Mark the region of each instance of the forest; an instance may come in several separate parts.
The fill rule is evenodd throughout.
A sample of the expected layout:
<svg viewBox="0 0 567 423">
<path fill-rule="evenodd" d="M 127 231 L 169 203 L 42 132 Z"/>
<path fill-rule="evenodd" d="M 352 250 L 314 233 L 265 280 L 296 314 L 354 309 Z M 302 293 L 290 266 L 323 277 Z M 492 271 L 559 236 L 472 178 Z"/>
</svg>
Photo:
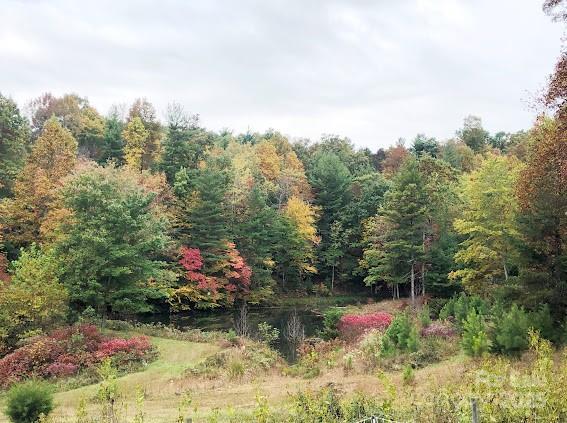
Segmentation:
<svg viewBox="0 0 567 423">
<path fill-rule="evenodd" d="M 196 115 L 173 101 L 161 117 L 149 99 L 141 97 L 130 105 L 118 104 L 105 116 L 80 94 L 43 94 L 22 106 L 0 93 L 0 393 L 0 405 L 6 398 L 13 422 L 38 420 L 17 420 L 13 398 L 27 396 L 35 389 L 24 381 L 37 378 L 55 383 L 58 393 L 96 383 L 103 421 L 120 422 L 114 399 L 117 378 L 149 365 L 182 342 L 195 343 L 186 354 L 202 354 L 182 376 L 206 381 L 227 378 L 237 384 L 254 373 L 279 369 L 277 377 L 338 381 L 337 368 L 347 377 L 370 378 L 379 368 L 382 394 L 351 398 L 329 387 L 295 394 L 290 416 L 260 394 L 250 395 L 254 406 L 250 421 L 351 421 L 369 414 L 426 421 L 468 421 L 470 410 L 445 393 L 429 401 L 400 405 L 399 391 L 392 400 L 388 371 L 420 397 L 416 375 L 433 369 L 427 365 L 469 356 L 470 365 L 508 377 L 516 359 L 530 376 L 545 378 L 545 407 L 528 406 L 520 416 L 497 395 L 505 389 L 522 389 L 509 384 L 474 393 L 493 396 L 480 409 L 498 421 L 563 421 L 567 420 L 565 344 L 567 335 L 567 54 L 564 49 L 537 105 L 541 112 L 528 130 L 489 133 L 478 116 L 466 116 L 452 139 L 440 140 L 423 133 L 376 151 L 357 147 L 349 138 L 330 134 L 315 140 L 290 138 L 275 129 L 262 133 L 207 130 Z M 356 298 L 357 306 L 331 307 L 324 312 L 324 329 L 315 340 L 303 337 L 296 314 L 283 329 L 260 323 L 256 329 L 248 328 L 248 310 L 297 301 L 332 302 L 341 295 Z M 227 333 L 190 331 L 139 323 L 152 316 L 210 314 L 236 311 L 234 328 Z M 203 404 L 203 415 L 195 412 L 196 421 L 243 421 L 244 416 Z M 282 334 L 297 342 L 297 361 L 285 364 L 272 346 Z M 543 8 L 554 20 L 567 21 L 562 0 L 547 0 Z M 73 397 L 77 422 L 87 422 L 88 404 Z M 196 399 L 183 396 L 178 408 L 190 410 Z M 138 408 L 131 421 L 144 422 L 144 413 Z M 357 379 L 357 386 L 377 384 Z M 202 385 L 201 396 L 214 388 Z M 145 394 L 136 394 L 139 408 Z"/>
</svg>

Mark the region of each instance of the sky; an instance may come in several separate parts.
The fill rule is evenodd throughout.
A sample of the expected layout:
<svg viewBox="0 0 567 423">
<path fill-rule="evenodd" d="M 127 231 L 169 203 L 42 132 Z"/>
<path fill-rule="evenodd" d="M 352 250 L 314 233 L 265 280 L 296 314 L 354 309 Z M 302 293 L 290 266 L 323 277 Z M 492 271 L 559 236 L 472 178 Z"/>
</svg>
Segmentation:
<svg viewBox="0 0 567 423">
<path fill-rule="evenodd" d="M 157 1 L 135 0 L 0 0 L 0 92 L 15 99 L 22 108 L 33 98 L 47 91 L 57 95 L 72 92 L 85 97 L 104 115 L 113 104 L 130 104 L 138 97 L 147 97 L 164 118 L 168 102 L 180 102 L 188 111 L 200 114 L 202 124 L 211 130 L 230 129 L 236 132 L 259 131 L 273 128 L 289 136 L 317 139 L 323 134 L 347 136 L 359 147 L 377 148 L 392 145 L 401 137 L 410 140 L 419 132 L 444 140 L 453 136 L 467 114 L 479 115 L 488 131 L 514 131 L 531 127 L 536 113 L 532 106 L 559 56 L 563 28 L 541 12 L 542 0 L 162 0 Z"/>
</svg>

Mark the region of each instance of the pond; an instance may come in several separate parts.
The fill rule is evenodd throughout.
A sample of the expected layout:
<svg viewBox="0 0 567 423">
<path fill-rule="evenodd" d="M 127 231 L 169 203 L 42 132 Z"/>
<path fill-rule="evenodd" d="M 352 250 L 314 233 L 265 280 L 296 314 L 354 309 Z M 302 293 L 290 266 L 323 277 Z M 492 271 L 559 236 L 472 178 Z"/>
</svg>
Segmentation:
<svg viewBox="0 0 567 423">
<path fill-rule="evenodd" d="M 279 330 L 279 338 L 273 345 L 285 359 L 291 362 L 296 361 L 296 347 L 284 335 L 290 317 L 295 313 L 303 326 L 305 337 L 315 337 L 323 327 L 323 314 L 326 309 L 335 305 L 333 304 L 318 304 L 308 305 L 302 304 L 294 306 L 290 305 L 283 306 L 250 308 L 248 312 L 248 320 L 251 331 L 255 334 L 259 323 L 266 322 Z M 201 311 L 173 314 L 168 317 L 169 323 L 181 329 L 186 328 L 209 330 L 218 330 L 227 331 L 234 328 L 235 311 L 229 310 L 215 310 L 213 311 Z M 341 306 L 357 303 L 361 300 L 352 299 L 338 302 Z"/>
</svg>

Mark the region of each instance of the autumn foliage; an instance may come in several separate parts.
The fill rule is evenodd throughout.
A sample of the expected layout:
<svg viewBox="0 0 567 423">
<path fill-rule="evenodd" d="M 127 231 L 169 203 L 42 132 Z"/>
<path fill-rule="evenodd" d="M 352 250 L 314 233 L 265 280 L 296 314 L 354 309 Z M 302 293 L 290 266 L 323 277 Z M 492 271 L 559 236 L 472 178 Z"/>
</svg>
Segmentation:
<svg viewBox="0 0 567 423">
<path fill-rule="evenodd" d="M 199 248 L 182 247 L 180 251 L 181 255 L 179 263 L 184 269 L 187 283 L 178 289 L 174 297 L 179 303 L 180 308 L 185 308 L 182 303 L 193 303 L 199 308 L 206 308 L 221 305 L 231 305 L 237 299 L 246 297 L 250 290 L 252 271 L 240 254 L 233 243 L 227 243 L 224 258 L 218 261 L 212 269 L 204 269 L 204 262 Z"/>
<path fill-rule="evenodd" d="M 337 326 L 342 337 L 348 339 L 353 339 L 363 334 L 369 330 L 374 329 L 383 330 L 387 329 L 392 322 L 393 318 L 391 314 L 384 312 L 375 312 L 377 313 L 361 314 L 346 314 L 341 317 Z"/>
<path fill-rule="evenodd" d="M 103 359 L 110 358 L 115 366 L 119 368 L 130 367 L 134 365 L 149 361 L 155 357 L 155 350 L 148 338 L 143 336 L 126 339 L 105 337 L 94 325 L 79 325 L 60 329 L 29 343 L 0 359 L 0 388 L 5 388 L 16 382 L 33 377 L 46 378 L 52 378 L 69 377 L 83 371 L 93 371 Z"/>
</svg>

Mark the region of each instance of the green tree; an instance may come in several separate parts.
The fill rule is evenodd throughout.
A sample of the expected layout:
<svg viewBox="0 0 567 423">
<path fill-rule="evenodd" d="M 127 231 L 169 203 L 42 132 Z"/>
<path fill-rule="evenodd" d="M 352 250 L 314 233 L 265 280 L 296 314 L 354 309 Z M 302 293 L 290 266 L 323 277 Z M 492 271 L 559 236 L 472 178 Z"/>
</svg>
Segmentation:
<svg viewBox="0 0 567 423">
<path fill-rule="evenodd" d="M 23 167 L 27 156 L 30 144 L 29 139 L 30 139 L 29 126 L 25 118 L 21 116 L 19 109 L 14 101 L 4 96 L 0 92 L 0 199 L 11 195 L 15 179 Z"/>
<path fill-rule="evenodd" d="M 369 285 L 373 285 L 381 280 L 386 282 L 394 288 L 395 296 L 399 297 L 399 285 L 409 282 L 410 286 L 410 296 L 414 302 L 416 290 L 416 271 L 417 265 L 423 258 L 423 237 L 426 220 L 426 195 L 424 182 L 419 172 L 417 160 L 413 159 L 408 159 L 393 180 L 392 188 L 385 194 L 385 201 L 379 213 L 376 240 L 365 253 L 368 271 L 368 275 L 364 281 Z"/>
<path fill-rule="evenodd" d="M 189 185 L 189 189 L 182 193 L 177 210 L 177 227 L 178 237 L 183 245 L 200 249 L 204 262 L 203 273 L 214 271 L 219 263 L 226 259 L 226 243 L 231 240 L 225 202 L 225 195 L 228 184 L 228 174 L 223 170 L 217 169 L 214 164 L 210 164 L 205 168 L 193 173 L 194 179 Z M 179 172 L 177 176 L 182 177 L 183 172 Z M 178 185 L 182 182 L 178 179 Z"/>
<path fill-rule="evenodd" d="M 62 191 L 64 206 L 71 211 L 71 218 L 61 223 L 59 239 L 55 241 L 55 250 L 61 260 L 61 278 L 68 290 L 72 306 L 79 309 L 91 306 L 103 313 L 112 312 L 133 313 L 151 310 L 147 303 L 148 298 L 164 296 L 160 289 L 162 262 L 157 259 L 167 244 L 166 221 L 152 212 L 154 194 L 144 191 L 128 173 L 111 167 L 106 168 L 95 167 L 79 173 L 67 182 Z"/>
<path fill-rule="evenodd" d="M 99 163 L 114 162 L 119 165 L 124 164 L 124 141 L 122 137 L 122 134 L 124 130 L 124 123 L 120 118 L 116 112 L 110 114 L 105 121 L 104 137 L 102 151 L 100 156 Z"/>
<path fill-rule="evenodd" d="M 4 283 L 0 280 L 0 351 L 12 348 L 23 336 L 49 330 L 64 322 L 67 314 L 67 291 L 60 282 L 59 275 L 59 264 L 53 254 L 41 251 L 37 246 L 33 245 L 29 249 L 21 251 L 19 258 L 12 263 L 12 276 L 10 281 Z"/>
<path fill-rule="evenodd" d="M 159 167 L 166 175 L 169 182 L 173 183 L 177 172 L 183 168 L 190 169 L 194 169 L 198 168 L 199 162 L 205 159 L 206 152 L 212 145 L 213 140 L 212 136 L 199 126 L 199 115 L 187 115 L 182 108 L 177 103 L 169 106 L 167 135 L 163 143 L 161 163 Z"/>
<path fill-rule="evenodd" d="M 463 128 L 457 132 L 458 137 L 462 140 L 462 142 L 472 149 L 476 153 L 480 152 L 484 150 L 489 140 L 489 133 L 483 129 L 481 119 L 478 117 L 470 115 L 465 118 Z"/>
<path fill-rule="evenodd" d="M 455 260 L 463 267 L 452 272 L 449 277 L 460 281 L 469 292 L 486 295 L 492 293 L 492 289 L 500 283 L 507 282 L 510 275 L 510 268 L 517 262 L 517 241 L 519 236 L 516 223 L 517 211 L 517 203 L 514 193 L 520 165 L 515 159 L 497 156 L 489 156 L 483 163 L 480 168 L 464 178 L 462 182 L 461 197 L 464 207 L 461 218 L 454 220 L 454 226 L 457 232 L 467 238 L 459 245 L 459 250 L 455 255 Z"/>
<path fill-rule="evenodd" d="M 250 193 L 245 212 L 236 217 L 237 221 L 235 228 L 235 239 L 240 251 L 245 258 L 247 263 L 252 268 L 251 295 L 248 302 L 257 302 L 268 297 L 272 294 L 274 282 L 272 275 L 275 264 L 273 257 L 276 249 L 275 243 L 277 234 L 275 227 L 280 216 L 277 211 L 267 205 L 266 196 L 262 194 L 258 187 L 254 187 Z"/>
<path fill-rule="evenodd" d="M 438 141 L 434 138 L 429 138 L 424 134 L 418 134 L 413 141 L 413 146 L 412 144 L 411 151 L 418 157 L 427 154 L 433 157 L 437 157 L 439 153 L 439 145 Z"/>
<path fill-rule="evenodd" d="M 320 207 L 321 213 L 318 225 L 318 231 L 321 237 L 320 249 L 322 257 L 331 257 L 327 251 L 330 247 L 331 243 L 331 224 L 339 219 L 339 214 L 347 204 L 350 196 L 351 173 L 346 166 L 336 154 L 331 152 L 324 152 L 319 154 L 310 173 L 309 178 L 315 192 L 315 203 Z M 327 275 L 329 272 L 320 272 Z M 330 269 L 332 273 L 332 265 Z M 328 270 L 328 263 L 326 267 Z"/>
</svg>

